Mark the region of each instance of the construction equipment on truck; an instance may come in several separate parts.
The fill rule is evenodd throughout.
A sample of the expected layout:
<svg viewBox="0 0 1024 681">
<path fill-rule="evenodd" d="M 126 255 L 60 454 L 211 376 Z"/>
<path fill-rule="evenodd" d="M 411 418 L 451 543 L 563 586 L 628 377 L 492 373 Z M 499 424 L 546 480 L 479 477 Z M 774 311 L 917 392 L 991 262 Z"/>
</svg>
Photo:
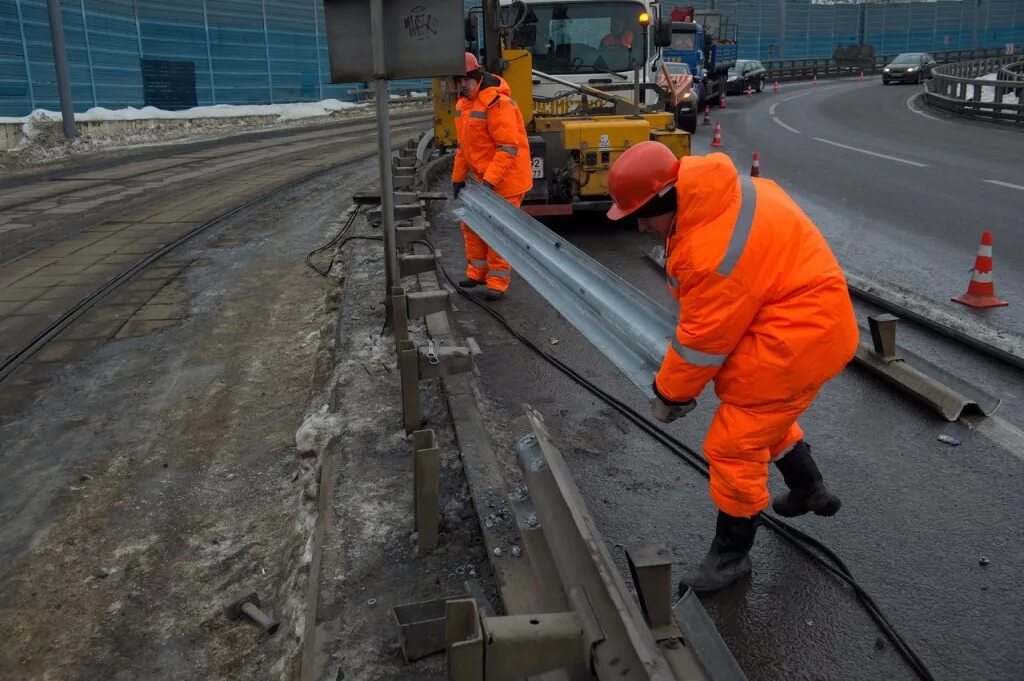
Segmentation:
<svg viewBox="0 0 1024 681">
<path fill-rule="evenodd" d="M 656 141 L 668 147 L 678 157 L 690 154 L 690 134 L 677 128 L 675 114 L 667 109 L 668 92 L 655 82 L 659 48 L 668 42 L 668 22 L 657 20 L 645 0 L 530 0 L 499 4 L 499 0 L 484 0 L 482 36 L 477 33 L 479 23 L 471 13 L 466 25 L 467 50 L 473 51 L 482 37 L 485 69 L 505 79 L 525 121 L 529 137 L 534 186 L 524 199 L 522 209 L 532 215 L 568 215 L 581 210 L 605 211 L 611 204 L 607 186 L 608 173 L 613 163 L 627 148 L 644 141 Z M 434 145 L 444 152 L 456 146 L 454 119 L 457 91 L 451 80 L 434 80 Z"/>
<path fill-rule="evenodd" d="M 714 10 L 694 10 L 693 6 L 677 7 L 671 11 L 671 43 L 661 49 L 661 56 L 664 61 L 686 63 L 693 75 L 699 104 L 716 101 L 726 93 L 729 69 L 735 67 L 738 55 L 736 36 L 736 22 Z"/>
</svg>

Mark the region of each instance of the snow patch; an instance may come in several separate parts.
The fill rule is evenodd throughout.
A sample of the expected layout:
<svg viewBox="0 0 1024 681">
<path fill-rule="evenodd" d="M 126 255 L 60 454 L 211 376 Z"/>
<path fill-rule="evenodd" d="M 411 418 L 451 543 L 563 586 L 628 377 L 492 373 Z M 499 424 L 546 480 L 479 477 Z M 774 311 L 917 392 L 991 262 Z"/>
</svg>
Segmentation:
<svg viewBox="0 0 1024 681">
<path fill-rule="evenodd" d="M 296 446 L 300 453 L 309 452 L 317 454 L 322 453 L 330 441 L 342 433 L 346 425 L 346 419 L 341 413 L 329 413 L 328 405 L 323 405 L 319 411 L 309 414 L 297 431 L 295 436 Z"/>
<path fill-rule="evenodd" d="M 203 106 L 175 111 L 164 110 L 149 106 L 141 108 L 127 107 L 119 109 L 96 107 L 75 115 L 76 122 L 93 122 L 147 120 L 184 120 L 206 118 L 230 118 L 264 116 L 276 116 L 281 120 L 289 120 L 325 116 L 334 112 L 366 105 L 360 105 L 335 99 L 327 99 L 322 101 L 261 105 L 223 105 Z M 60 112 L 42 109 L 38 109 L 24 117 L 0 117 L 0 123 L 20 123 L 30 126 L 38 123 L 60 121 L 62 117 Z M 30 127 L 23 130 L 28 137 Z"/>
<path fill-rule="evenodd" d="M 979 101 L 984 102 L 991 102 L 995 101 L 995 87 L 981 86 L 981 91 L 979 97 Z M 1007 94 L 1001 101 L 1005 104 L 1018 104 L 1019 100 L 1018 96 L 1013 94 Z M 968 85 L 966 88 L 965 99 L 970 100 L 974 98 L 974 85 Z M 996 73 L 992 73 L 981 77 L 979 80 L 985 80 L 994 81 L 998 78 Z"/>
</svg>

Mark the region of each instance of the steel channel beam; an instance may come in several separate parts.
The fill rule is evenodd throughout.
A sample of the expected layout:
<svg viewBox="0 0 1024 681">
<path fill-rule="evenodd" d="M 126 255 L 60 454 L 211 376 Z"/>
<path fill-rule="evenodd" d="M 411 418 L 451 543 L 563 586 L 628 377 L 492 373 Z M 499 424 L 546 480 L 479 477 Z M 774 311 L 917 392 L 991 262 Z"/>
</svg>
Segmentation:
<svg viewBox="0 0 1024 681">
<path fill-rule="evenodd" d="M 439 454 L 434 431 L 430 429 L 413 432 L 414 484 L 414 514 L 418 551 L 423 553 L 437 546 L 439 530 L 438 526 L 439 508 Z"/>
<path fill-rule="evenodd" d="M 639 608 L 630 594 L 587 508 L 562 456 L 552 442 L 540 414 L 527 406 L 525 410 L 534 432 L 517 442 L 518 457 L 531 498 L 544 525 L 553 561 L 565 592 L 582 591 L 588 600 L 604 637 L 590 650 L 592 671 L 601 679 L 655 679 L 667 681 L 677 679 L 662 654 Z"/>
<path fill-rule="evenodd" d="M 675 333 L 676 315 L 657 304 L 626 281 L 532 218 L 480 185 L 471 185 L 459 194 L 463 207 L 454 212 L 507 260 L 515 270 L 643 391 L 650 394 L 650 384 Z"/>
</svg>

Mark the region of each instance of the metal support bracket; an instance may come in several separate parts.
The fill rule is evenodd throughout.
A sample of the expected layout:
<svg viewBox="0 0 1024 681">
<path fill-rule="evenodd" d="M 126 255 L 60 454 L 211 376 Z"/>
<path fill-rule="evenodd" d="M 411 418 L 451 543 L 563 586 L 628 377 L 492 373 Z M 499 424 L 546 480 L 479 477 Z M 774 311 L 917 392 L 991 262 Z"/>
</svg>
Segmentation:
<svg viewBox="0 0 1024 681">
<path fill-rule="evenodd" d="M 410 226 L 412 227 L 396 227 L 396 244 L 400 246 L 408 245 L 412 243 L 426 239 L 426 227 Z"/>
<path fill-rule="evenodd" d="M 445 622 L 446 654 L 447 681 L 484 681 L 484 650 L 483 635 L 478 606 L 472 598 L 448 601 L 446 605 Z"/>
<path fill-rule="evenodd" d="M 425 317 L 431 314 L 448 311 L 451 294 L 450 290 L 444 290 L 414 292 L 406 294 L 406 306 L 408 317 L 412 319 Z"/>
<path fill-rule="evenodd" d="M 415 530 L 417 534 L 417 546 L 420 553 L 435 548 L 438 542 L 439 492 L 439 455 L 434 430 L 427 429 L 413 432 L 412 437 L 413 442 L 414 484 L 414 504 Z"/>
<path fill-rule="evenodd" d="M 394 206 L 396 220 L 414 219 L 414 218 L 422 216 L 422 209 L 419 203 L 402 204 L 398 204 Z"/>
<path fill-rule="evenodd" d="M 435 378 L 473 371 L 474 367 L 474 355 L 470 348 L 461 346 L 453 347 L 436 346 L 433 341 L 420 348 L 418 358 L 419 380 Z"/>
<path fill-rule="evenodd" d="M 635 546 L 627 549 L 627 560 L 633 581 L 636 588 L 642 611 L 651 629 L 672 625 L 671 602 L 672 593 L 671 574 L 671 553 L 667 548 L 661 545 L 648 544 Z"/>
<path fill-rule="evenodd" d="M 869 315 L 868 320 L 874 351 L 885 363 L 889 363 L 901 360 L 896 348 L 896 325 L 898 318 L 891 314 L 886 313 L 877 315 Z"/>
<path fill-rule="evenodd" d="M 585 662 L 586 646 L 584 627 L 579 614 L 568 612 L 483 618 L 481 624 L 485 649 L 484 656 L 485 665 L 484 674 L 485 681 L 518 681 L 527 677 Z"/>
<path fill-rule="evenodd" d="M 436 259 L 436 254 L 424 254 L 402 255 L 398 256 L 399 272 L 401 277 L 411 276 L 433 271 L 437 268 Z"/>
</svg>

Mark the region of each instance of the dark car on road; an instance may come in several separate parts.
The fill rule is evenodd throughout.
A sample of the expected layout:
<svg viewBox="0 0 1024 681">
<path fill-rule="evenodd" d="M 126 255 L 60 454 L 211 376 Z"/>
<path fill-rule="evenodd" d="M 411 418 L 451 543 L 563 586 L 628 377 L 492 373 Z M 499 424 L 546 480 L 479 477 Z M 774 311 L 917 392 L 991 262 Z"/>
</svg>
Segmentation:
<svg viewBox="0 0 1024 681">
<path fill-rule="evenodd" d="M 767 76 L 767 71 L 759 60 L 737 60 L 735 68 L 729 69 L 727 83 L 727 94 L 740 94 L 746 92 L 748 88 L 756 92 L 762 92 Z"/>
<path fill-rule="evenodd" d="M 883 68 L 882 81 L 885 86 L 892 82 L 908 82 L 921 83 L 923 79 L 931 77 L 933 68 L 938 64 L 934 58 L 926 53 L 904 53 L 899 55 L 891 62 Z"/>
</svg>

